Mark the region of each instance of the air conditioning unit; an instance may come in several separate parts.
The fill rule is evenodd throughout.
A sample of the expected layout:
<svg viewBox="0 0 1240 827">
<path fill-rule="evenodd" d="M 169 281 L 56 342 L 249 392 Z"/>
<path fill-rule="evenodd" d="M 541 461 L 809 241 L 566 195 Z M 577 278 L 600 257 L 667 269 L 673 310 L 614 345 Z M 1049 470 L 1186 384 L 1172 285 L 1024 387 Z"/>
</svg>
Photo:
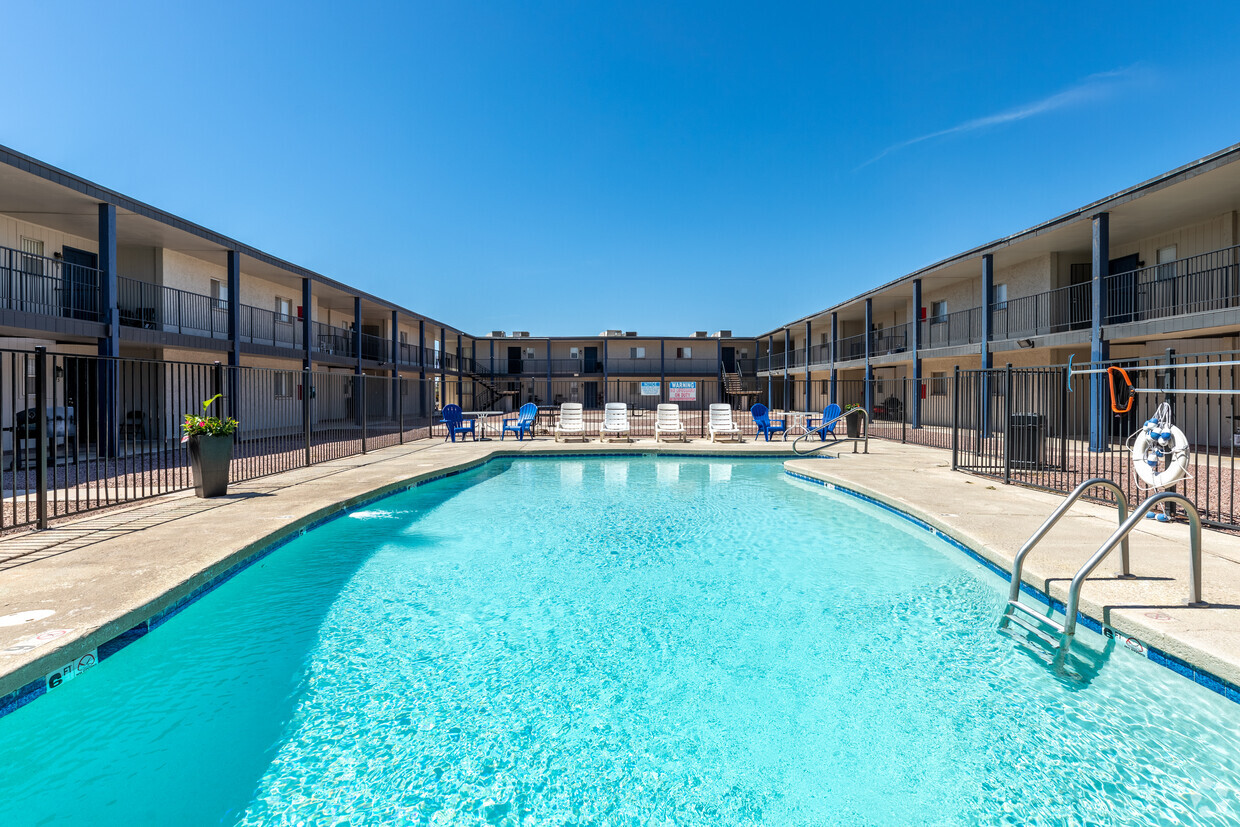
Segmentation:
<svg viewBox="0 0 1240 827">
<path fill-rule="evenodd" d="M 618 330 L 604 330 L 600 335 L 604 337 L 618 337 L 622 335 L 622 331 Z"/>
<path fill-rule="evenodd" d="M 513 338 L 530 338 L 530 332 L 526 331 L 514 331 L 512 335 Z"/>
<path fill-rule="evenodd" d="M 732 330 L 720 330 L 713 334 L 713 338 L 732 338 Z"/>
<path fill-rule="evenodd" d="M 491 338 L 505 338 L 505 331 L 500 330 L 496 331 L 492 331 L 490 335 Z"/>
<path fill-rule="evenodd" d="M 624 335 L 626 336 L 624 337 L 636 337 L 638 332 L 634 331 L 626 331 Z"/>
<path fill-rule="evenodd" d="M 692 338 L 707 338 L 708 334 L 707 331 L 696 331 L 692 334 Z"/>
</svg>

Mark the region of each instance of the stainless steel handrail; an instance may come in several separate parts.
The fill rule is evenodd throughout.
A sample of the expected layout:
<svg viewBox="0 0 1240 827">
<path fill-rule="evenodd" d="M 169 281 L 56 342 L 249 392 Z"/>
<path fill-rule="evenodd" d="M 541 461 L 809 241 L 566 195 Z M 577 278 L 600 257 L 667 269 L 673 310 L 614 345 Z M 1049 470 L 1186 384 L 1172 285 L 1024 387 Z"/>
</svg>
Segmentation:
<svg viewBox="0 0 1240 827">
<path fill-rule="evenodd" d="M 1180 503 L 1188 514 L 1190 526 L 1190 570 L 1189 597 L 1187 606 L 1206 606 L 1201 597 L 1201 522 L 1195 506 L 1182 494 L 1174 492 L 1160 492 L 1146 499 L 1115 531 L 1076 574 L 1071 581 L 1065 610 L 1064 637 L 1069 638 L 1074 634 L 1080 598 L 1080 593 L 1085 581 L 1092 572 L 1113 549 L 1117 543 L 1126 542 L 1127 535 L 1140 523 L 1145 514 L 1160 502 L 1170 499 Z"/>
<path fill-rule="evenodd" d="M 849 442 L 853 443 L 853 453 L 857 452 L 856 444 L 860 441 L 863 445 L 863 453 L 868 454 L 868 431 L 871 418 L 869 413 L 865 408 L 857 407 L 843 412 L 839 415 L 817 427 L 807 430 L 805 434 L 799 436 L 795 439 L 792 448 L 797 455 L 806 456 L 825 449 L 834 447 L 842 443 Z M 835 439 L 831 442 L 824 442 L 807 451 L 802 451 L 797 448 L 798 444 L 812 435 L 817 435 L 834 424 L 858 413 L 862 414 L 863 422 L 862 437 L 839 437 L 832 434 Z"/>
<path fill-rule="evenodd" d="M 1104 478 L 1091 478 L 1078 485 L 1061 503 L 1018 551 L 1014 559 L 1009 592 L 1009 604 L 1000 623 L 1001 629 L 1010 618 L 1011 602 L 1018 600 L 1022 581 L 1022 574 L 1025 558 L 1076 501 L 1089 489 L 1095 487 L 1103 487 L 1115 494 L 1118 503 L 1119 523 L 1122 526 L 1127 518 L 1128 503 L 1122 489 L 1112 480 Z M 1128 540 L 1126 534 L 1121 540 L 1122 575 L 1130 576 L 1130 560 Z"/>
</svg>

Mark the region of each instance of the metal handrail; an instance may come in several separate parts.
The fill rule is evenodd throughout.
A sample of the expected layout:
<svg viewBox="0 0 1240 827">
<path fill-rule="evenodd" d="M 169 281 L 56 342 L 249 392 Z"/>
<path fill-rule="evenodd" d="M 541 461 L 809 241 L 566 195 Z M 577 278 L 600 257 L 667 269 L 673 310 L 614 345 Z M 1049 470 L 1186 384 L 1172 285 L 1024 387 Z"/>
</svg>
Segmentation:
<svg viewBox="0 0 1240 827">
<path fill-rule="evenodd" d="M 806 433 L 797 437 L 792 445 L 794 453 L 801 456 L 806 456 L 828 448 L 834 447 L 840 443 L 849 442 L 853 443 L 853 453 L 857 453 L 856 446 L 858 442 L 863 443 L 863 453 L 868 454 L 868 431 L 871 418 L 868 410 L 862 407 L 850 409 L 814 428 L 808 429 Z M 842 420 L 857 413 L 861 413 L 863 420 L 862 437 L 839 437 L 832 433 L 834 440 L 828 443 L 823 443 L 803 452 L 797 448 L 798 443 L 813 435 L 818 435 L 825 429 Z"/>
<path fill-rule="evenodd" d="M 1188 498 L 1176 492 L 1160 492 L 1146 499 L 1115 531 L 1076 574 L 1071 581 L 1065 610 L 1064 637 L 1069 638 L 1074 634 L 1081 590 L 1085 581 L 1092 572 L 1113 549 L 1117 543 L 1126 542 L 1127 535 L 1140 523 L 1146 513 L 1163 500 L 1173 500 L 1182 504 L 1189 516 L 1190 530 L 1190 577 L 1188 606 L 1206 606 L 1201 597 L 1201 522 L 1196 508 Z"/>
<path fill-rule="evenodd" d="M 1104 478 L 1091 478 L 1078 485 L 1061 503 L 1018 551 L 1014 559 L 1009 594 L 1009 605 L 1000 624 L 1001 629 L 1006 624 L 1010 617 L 1011 602 L 1019 599 L 1019 595 L 1025 558 L 1076 501 L 1085 494 L 1088 489 L 1095 487 L 1103 487 L 1115 494 L 1118 502 L 1119 525 L 1122 526 L 1127 518 L 1128 503 L 1122 490 L 1114 481 Z M 1128 537 L 1124 535 L 1121 539 L 1122 576 L 1131 576 Z"/>
</svg>

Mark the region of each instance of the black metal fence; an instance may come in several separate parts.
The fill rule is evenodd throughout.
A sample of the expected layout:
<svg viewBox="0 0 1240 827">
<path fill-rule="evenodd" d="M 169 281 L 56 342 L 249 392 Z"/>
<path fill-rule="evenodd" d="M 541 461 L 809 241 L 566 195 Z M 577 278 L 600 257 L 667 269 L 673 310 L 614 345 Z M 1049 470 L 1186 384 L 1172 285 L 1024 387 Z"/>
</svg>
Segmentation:
<svg viewBox="0 0 1240 827">
<path fill-rule="evenodd" d="M 237 482 L 429 436 L 437 397 L 451 392 L 435 380 L 324 371 L 290 370 L 49 353 L 37 351 L 0 350 L 0 530 L 26 525 L 46 526 L 47 520 L 192 488 L 187 446 L 181 442 L 180 424 L 185 414 L 202 412 L 202 402 L 221 393 L 210 414 L 235 416 L 240 422 L 229 479 Z"/>
<path fill-rule="evenodd" d="M 1134 475 L 1131 454 L 1132 436 L 1164 400 L 1171 405 L 1174 424 L 1183 431 L 1192 449 L 1188 477 L 1173 487 L 1191 500 L 1205 522 L 1226 528 L 1240 525 L 1237 509 L 1237 449 L 1240 444 L 1240 408 L 1237 404 L 1236 368 L 1240 353 L 1175 355 L 1106 363 L 1126 368 L 1138 390 L 1129 413 L 1112 412 L 1106 374 L 1078 375 L 1069 380 L 1067 366 L 959 371 L 952 380 L 952 443 L 954 468 L 1002 480 L 1066 494 L 1090 477 L 1108 477 L 1119 485 L 1131 503 L 1151 494 Z M 1097 499 L 1110 500 L 1104 491 L 1096 491 Z"/>
</svg>

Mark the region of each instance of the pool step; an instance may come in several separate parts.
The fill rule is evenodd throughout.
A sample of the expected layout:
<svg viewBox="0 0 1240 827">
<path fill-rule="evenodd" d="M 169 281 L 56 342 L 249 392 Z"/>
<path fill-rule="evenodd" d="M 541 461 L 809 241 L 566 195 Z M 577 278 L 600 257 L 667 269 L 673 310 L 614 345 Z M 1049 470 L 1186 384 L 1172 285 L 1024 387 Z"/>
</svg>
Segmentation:
<svg viewBox="0 0 1240 827">
<path fill-rule="evenodd" d="M 1028 623 L 1012 611 L 1017 610 L 1021 612 L 1040 623 L 1055 630 L 1058 634 L 1063 635 L 1065 630 L 1063 625 L 1046 616 L 1041 614 L 1034 609 L 1017 600 L 1009 600 L 1005 612 L 1010 619 L 1018 621 L 1024 626 L 1029 627 Z"/>
</svg>

